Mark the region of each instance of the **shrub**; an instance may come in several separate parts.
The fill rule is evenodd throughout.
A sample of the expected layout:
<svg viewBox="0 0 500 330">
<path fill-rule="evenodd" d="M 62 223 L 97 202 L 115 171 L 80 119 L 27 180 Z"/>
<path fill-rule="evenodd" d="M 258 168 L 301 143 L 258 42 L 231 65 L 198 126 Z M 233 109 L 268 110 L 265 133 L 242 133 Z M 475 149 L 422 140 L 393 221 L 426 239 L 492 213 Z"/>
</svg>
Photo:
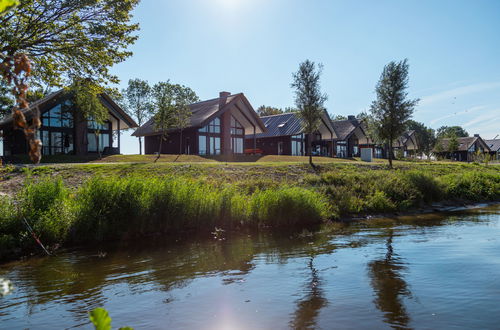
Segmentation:
<svg viewBox="0 0 500 330">
<path fill-rule="evenodd" d="M 496 200 L 500 199 L 500 175 L 496 175 L 488 173 L 483 173 L 479 171 L 472 171 L 458 174 L 451 174 L 441 177 L 440 180 L 444 185 L 447 198 L 475 201 L 488 200 Z"/>
<path fill-rule="evenodd" d="M 386 194 L 382 191 L 376 190 L 372 195 L 368 196 L 366 203 L 367 209 L 374 212 L 388 212 L 393 211 L 396 209 L 396 205 L 388 198 Z"/>
</svg>

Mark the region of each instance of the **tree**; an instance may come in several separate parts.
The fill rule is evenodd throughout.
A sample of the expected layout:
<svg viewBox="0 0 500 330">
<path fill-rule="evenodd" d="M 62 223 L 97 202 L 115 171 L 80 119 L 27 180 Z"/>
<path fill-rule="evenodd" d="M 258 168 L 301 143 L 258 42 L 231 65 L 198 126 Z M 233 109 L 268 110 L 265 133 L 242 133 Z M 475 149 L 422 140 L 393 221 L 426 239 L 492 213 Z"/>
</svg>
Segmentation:
<svg viewBox="0 0 500 330">
<path fill-rule="evenodd" d="M 331 120 L 335 121 L 339 121 L 346 120 L 348 119 L 346 116 L 342 115 L 337 115 Z"/>
<path fill-rule="evenodd" d="M 74 77 L 91 77 L 99 83 L 118 82 L 118 78 L 109 72 L 109 67 L 124 60 L 133 53 L 125 49 L 136 41 L 137 37 L 133 34 L 138 28 L 138 24 L 131 24 L 131 12 L 140 0 L 23 0 L 17 7 L 0 18 L 0 58 L 6 60 L 23 53 L 29 57 L 35 69 L 32 75 L 37 83 L 43 83 L 50 86 L 62 86 L 65 78 L 68 85 Z"/>
<path fill-rule="evenodd" d="M 434 130 L 425 126 L 424 124 L 410 119 L 407 123 L 407 130 L 414 130 L 415 132 L 418 145 L 418 151 L 419 151 L 427 156 L 428 160 L 436 142 L 436 139 Z"/>
<path fill-rule="evenodd" d="M 461 127 L 459 126 L 440 126 L 442 127 L 438 128 L 436 134 L 438 139 L 439 138 L 443 138 L 462 137 L 468 137 L 469 135 L 467 131 Z"/>
<path fill-rule="evenodd" d="M 458 150 L 459 144 L 458 139 L 456 135 L 454 135 L 450 137 L 448 143 L 448 150 L 451 159 L 453 160 L 453 154 Z"/>
<path fill-rule="evenodd" d="M 410 100 L 407 99 L 408 77 L 409 65 L 407 59 L 399 62 L 392 61 L 385 66 L 376 87 L 376 91 L 377 99 L 371 104 L 371 113 L 374 117 L 378 135 L 386 144 L 389 151 L 388 153 L 389 167 L 392 168 L 393 151 L 392 148 L 393 143 L 404 131 L 406 122 L 410 119 L 419 100 L 418 99 Z"/>
<path fill-rule="evenodd" d="M 125 109 L 131 116 L 135 118 L 139 126 L 142 126 L 149 118 L 152 112 L 152 90 L 148 82 L 140 79 L 130 79 L 128 82 L 128 87 L 123 90 L 124 100 Z M 142 137 L 138 137 L 139 141 L 139 154 L 142 154 Z"/>
<path fill-rule="evenodd" d="M 189 123 L 189 118 L 192 116 L 188 105 L 199 100 L 194 91 L 187 87 L 176 84 L 172 84 L 168 81 L 166 82 L 160 82 L 154 85 L 152 91 L 153 99 L 153 103 L 155 110 L 153 117 L 154 121 L 154 128 L 156 131 L 161 133 L 158 155 L 157 159 L 159 159 L 161 152 L 163 139 L 164 141 L 168 135 L 168 130 L 172 129 L 176 129 L 180 130 L 181 140 L 180 145 L 180 149 L 182 149 L 182 131 Z"/>
<path fill-rule="evenodd" d="M 72 85 L 68 88 L 72 96 L 76 106 L 79 110 L 79 114 L 84 118 L 80 118 L 92 123 L 94 131 L 94 137 L 96 141 L 97 151 L 100 159 L 102 158 L 99 140 L 100 131 L 99 127 L 108 119 L 108 111 L 101 101 L 100 96 L 102 93 L 106 92 L 106 89 L 90 79 L 79 79 L 74 81 Z M 87 135 L 83 135 L 84 140 Z"/>
<path fill-rule="evenodd" d="M 312 168 L 316 168 L 312 161 L 312 138 L 319 128 L 322 115 L 325 110 L 324 104 L 327 99 L 327 95 L 322 93 L 320 87 L 320 78 L 323 66 L 320 64 L 316 67 L 315 63 L 309 60 L 306 60 L 299 65 L 299 70 L 293 74 L 293 80 L 291 87 L 295 89 L 295 102 L 298 112 L 303 124 L 303 132 L 308 135 L 308 146 L 309 162 Z"/>
<path fill-rule="evenodd" d="M 261 105 L 257 110 L 258 115 L 261 116 L 267 116 L 281 114 L 285 112 L 280 108 L 269 106 Z"/>
<path fill-rule="evenodd" d="M 0 80 L 0 120 L 11 112 L 13 107 L 15 103 L 12 96 L 10 88 L 7 85 L 4 80 Z"/>
</svg>

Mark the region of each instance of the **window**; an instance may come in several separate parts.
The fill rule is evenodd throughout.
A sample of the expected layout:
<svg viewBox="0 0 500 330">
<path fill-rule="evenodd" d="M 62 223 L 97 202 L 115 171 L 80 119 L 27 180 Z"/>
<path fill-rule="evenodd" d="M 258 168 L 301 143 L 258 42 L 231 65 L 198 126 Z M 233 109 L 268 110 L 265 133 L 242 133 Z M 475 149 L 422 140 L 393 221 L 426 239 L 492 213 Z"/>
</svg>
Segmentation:
<svg viewBox="0 0 500 330">
<path fill-rule="evenodd" d="M 347 146 L 345 145 L 338 144 L 337 147 L 337 153 L 336 151 L 337 157 L 343 158 L 346 158 L 347 156 Z"/>
<path fill-rule="evenodd" d="M 298 135 L 291 136 L 291 145 L 292 155 L 295 156 L 302 156 L 303 154 L 303 136 L 302 134 L 298 134 Z"/>
<path fill-rule="evenodd" d="M 96 140 L 96 136 L 95 133 L 89 133 L 87 134 L 88 144 L 88 152 L 97 152 L 97 141 L 99 144 L 99 151 L 101 152 L 107 147 L 109 147 L 110 134 L 108 133 L 100 133 Z"/>
<path fill-rule="evenodd" d="M 40 135 L 42 143 L 42 154 L 47 155 L 69 154 L 74 152 L 73 118 L 72 103 L 68 100 L 65 101 L 60 103 L 55 106 L 41 115 L 42 122 L 42 126 L 40 130 Z"/>
<path fill-rule="evenodd" d="M 199 144 L 198 151 L 199 155 L 219 155 L 221 152 L 221 139 L 220 135 L 221 129 L 221 123 L 220 118 L 216 117 L 209 124 L 203 127 L 198 130 L 199 134 L 198 143 Z"/>
<path fill-rule="evenodd" d="M 244 136 L 244 127 L 238 122 L 234 116 L 231 116 L 231 148 L 233 153 L 236 154 L 242 154 L 243 152 Z"/>
</svg>

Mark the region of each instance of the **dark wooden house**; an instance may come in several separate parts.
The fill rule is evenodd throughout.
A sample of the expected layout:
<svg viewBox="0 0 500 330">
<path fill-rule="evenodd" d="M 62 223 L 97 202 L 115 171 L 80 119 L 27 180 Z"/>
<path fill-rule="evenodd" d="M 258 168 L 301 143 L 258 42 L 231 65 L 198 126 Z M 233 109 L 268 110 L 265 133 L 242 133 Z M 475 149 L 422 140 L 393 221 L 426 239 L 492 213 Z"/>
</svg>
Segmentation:
<svg viewBox="0 0 500 330">
<path fill-rule="evenodd" d="M 403 157 L 416 156 L 417 151 L 419 147 L 416 133 L 414 130 L 410 130 L 403 133 L 393 144 L 393 148 L 395 155 L 399 154 Z"/>
<path fill-rule="evenodd" d="M 181 132 L 177 129 L 172 129 L 167 132 L 167 139 L 161 143 L 161 150 L 159 150 L 162 133 L 155 128 L 154 119 L 150 120 L 134 132 L 133 136 L 145 136 L 145 154 L 159 153 L 166 154 L 177 154 L 181 153 L 188 154 L 208 155 L 233 154 L 243 154 L 245 141 L 247 137 L 254 141 L 255 136 L 266 131 L 265 126 L 243 93 L 233 94 L 226 92 L 221 92 L 218 98 L 195 103 L 190 105 L 191 116 L 189 126 Z"/>
<path fill-rule="evenodd" d="M 258 152 L 268 155 L 289 155 L 298 156 L 307 154 L 308 139 L 312 139 L 312 151 L 313 155 L 322 156 L 332 156 L 333 152 L 333 141 L 336 136 L 330 121 L 329 115 L 324 111 L 322 117 L 320 126 L 318 130 L 315 134 L 310 135 L 303 133 L 303 128 L 302 119 L 294 112 L 261 117 L 267 131 L 259 134 L 257 134 L 255 144 Z M 254 143 L 253 139 L 247 138 L 244 147 L 252 151 Z"/>
<path fill-rule="evenodd" d="M 450 150 L 450 139 L 448 138 L 442 139 L 437 142 L 433 152 L 436 156 L 453 160 L 460 161 L 468 162 L 475 161 L 475 156 L 478 152 L 481 153 L 490 153 L 491 151 L 488 145 L 479 135 L 480 134 L 476 134 L 472 137 L 461 137 L 457 138 L 458 143 L 458 147 L 453 150 Z"/>
<path fill-rule="evenodd" d="M 335 156 L 341 158 L 360 157 L 360 148 L 364 147 L 373 148 L 371 141 L 367 135 L 366 130 L 364 126 L 363 121 L 358 119 L 354 115 L 349 115 L 347 120 L 341 120 L 331 121 L 331 124 L 337 136 L 334 141 Z"/>
<path fill-rule="evenodd" d="M 485 142 L 488 146 L 490 150 L 490 154 L 491 154 L 493 160 L 500 160 L 500 139 L 493 139 L 489 140 L 484 140 Z"/>
<path fill-rule="evenodd" d="M 42 144 L 42 155 L 86 155 L 90 153 L 97 153 L 98 149 L 104 153 L 115 154 L 120 153 L 120 134 L 113 134 L 124 129 L 134 128 L 138 126 L 132 118 L 106 94 L 100 94 L 99 99 L 108 110 L 108 118 L 103 124 L 99 124 L 92 120 L 86 120 L 81 112 L 74 104 L 71 94 L 62 89 L 32 103 L 29 108 L 23 111 L 28 121 L 32 119 L 33 114 L 38 112 L 42 123 L 39 133 Z M 0 128 L 3 138 L 3 155 L 8 157 L 20 154 L 27 154 L 28 146 L 22 131 L 14 128 L 12 116 L 9 115 L 0 122 Z M 116 135 L 116 140 L 112 137 Z"/>
</svg>

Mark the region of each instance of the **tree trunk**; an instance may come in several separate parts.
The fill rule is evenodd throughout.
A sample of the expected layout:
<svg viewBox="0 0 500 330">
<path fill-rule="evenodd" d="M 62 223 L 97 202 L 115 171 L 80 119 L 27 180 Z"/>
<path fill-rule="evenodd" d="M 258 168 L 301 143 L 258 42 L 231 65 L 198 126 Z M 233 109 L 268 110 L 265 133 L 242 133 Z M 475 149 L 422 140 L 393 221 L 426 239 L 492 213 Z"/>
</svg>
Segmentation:
<svg viewBox="0 0 500 330">
<path fill-rule="evenodd" d="M 392 142 L 394 141 L 390 140 L 392 141 L 389 141 L 388 150 L 388 154 L 389 168 L 392 169 L 393 167 L 392 161 L 393 157 Z"/>
<path fill-rule="evenodd" d="M 99 159 L 102 159 L 102 155 L 100 150 L 99 135 L 100 133 L 96 131 L 94 134 L 96 139 L 96 143 L 98 156 Z"/>
<path fill-rule="evenodd" d="M 309 162 L 310 166 L 314 169 L 315 169 L 315 165 L 313 164 L 312 155 L 312 134 L 309 134 L 308 137 L 308 144 Z"/>
<path fill-rule="evenodd" d="M 159 159 L 161 155 L 162 145 L 163 137 L 164 139 L 163 135 L 160 135 L 159 151 L 158 152 L 157 159 L 156 157 L 155 162 Z"/>
<path fill-rule="evenodd" d="M 183 154 L 182 149 L 182 136 L 183 138 L 182 134 L 183 130 L 181 128 L 180 133 L 180 148 L 179 153 L 180 155 Z"/>
<path fill-rule="evenodd" d="M 139 155 L 142 155 L 142 137 L 139 137 Z"/>
</svg>

